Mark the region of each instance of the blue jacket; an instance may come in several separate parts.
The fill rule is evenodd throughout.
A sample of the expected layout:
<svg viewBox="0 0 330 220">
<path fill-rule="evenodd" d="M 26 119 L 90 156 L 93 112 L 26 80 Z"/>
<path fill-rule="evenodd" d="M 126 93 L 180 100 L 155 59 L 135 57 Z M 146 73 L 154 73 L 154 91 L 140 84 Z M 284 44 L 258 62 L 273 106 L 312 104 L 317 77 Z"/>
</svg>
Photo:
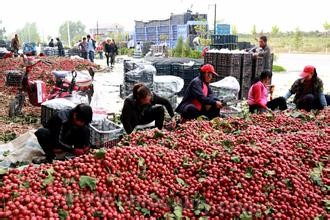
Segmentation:
<svg viewBox="0 0 330 220">
<path fill-rule="evenodd" d="M 202 76 L 198 76 L 191 81 L 186 90 L 183 98 L 181 102 L 176 109 L 176 112 L 181 113 L 183 112 L 186 105 L 191 104 L 194 99 L 197 99 L 202 105 L 203 106 L 208 105 L 212 105 L 213 107 L 218 100 L 214 95 L 209 85 L 207 85 L 208 89 L 208 97 L 204 96 L 203 91 L 202 92 L 203 85 Z"/>
</svg>

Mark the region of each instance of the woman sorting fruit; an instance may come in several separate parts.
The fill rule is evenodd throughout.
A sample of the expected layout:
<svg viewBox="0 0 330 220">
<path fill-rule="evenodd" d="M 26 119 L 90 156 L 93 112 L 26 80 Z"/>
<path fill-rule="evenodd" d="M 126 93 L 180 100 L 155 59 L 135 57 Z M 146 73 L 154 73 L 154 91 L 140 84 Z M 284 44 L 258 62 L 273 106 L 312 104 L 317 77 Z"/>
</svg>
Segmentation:
<svg viewBox="0 0 330 220">
<path fill-rule="evenodd" d="M 175 110 L 181 115 L 183 119 L 195 119 L 200 116 L 205 116 L 210 119 L 214 118 L 219 116 L 220 110 L 223 106 L 221 102 L 214 96 L 209 84 L 213 78 L 213 76 L 218 76 L 214 69 L 214 67 L 210 64 L 204 64 L 200 69 L 200 75 L 192 80 L 188 86 L 186 90 L 183 98 L 181 102 Z"/>
<path fill-rule="evenodd" d="M 124 104 L 122 111 L 121 117 L 121 121 L 125 130 L 128 134 L 132 133 L 137 125 L 143 125 L 148 124 L 155 121 L 155 126 L 159 129 L 163 128 L 165 113 L 163 106 L 165 106 L 171 118 L 173 118 L 174 114 L 171 104 L 167 99 L 160 97 L 154 93 L 151 92 L 145 85 L 141 84 L 136 84 L 133 88 L 133 94 L 129 96 L 125 99 Z"/>
<path fill-rule="evenodd" d="M 301 78 L 297 79 L 293 84 L 290 89 L 284 97 L 287 100 L 291 95 L 295 94 L 293 101 L 298 109 L 303 109 L 309 111 L 313 109 L 317 109 L 321 110 L 330 103 L 330 95 L 324 95 L 323 90 L 323 83 L 321 79 L 317 76 L 316 67 L 310 65 L 305 66 L 303 71 L 300 75 Z"/>
<path fill-rule="evenodd" d="M 55 151 L 61 149 L 59 150 L 73 154 L 77 156 L 85 154 L 89 151 L 90 139 L 89 123 L 92 121 L 92 114 L 93 116 L 92 108 L 89 106 L 84 104 L 80 104 L 72 109 L 62 110 L 58 112 L 52 117 L 48 120 L 44 128 L 39 128 L 35 133 L 39 143 L 45 153 L 46 158 L 41 160 L 34 160 L 33 163 L 51 163 L 55 157 L 54 149 Z"/>
<path fill-rule="evenodd" d="M 272 77 L 272 72 L 268 70 L 264 70 L 260 75 L 259 80 L 250 87 L 248 94 L 248 98 L 249 112 L 252 113 L 256 113 L 254 112 L 260 113 L 264 112 L 268 110 L 274 110 L 278 108 L 281 110 L 283 110 L 287 109 L 287 106 L 286 101 L 283 97 L 279 97 L 268 101 L 268 94 L 270 89 L 267 88 L 273 88 L 269 85 Z"/>
</svg>

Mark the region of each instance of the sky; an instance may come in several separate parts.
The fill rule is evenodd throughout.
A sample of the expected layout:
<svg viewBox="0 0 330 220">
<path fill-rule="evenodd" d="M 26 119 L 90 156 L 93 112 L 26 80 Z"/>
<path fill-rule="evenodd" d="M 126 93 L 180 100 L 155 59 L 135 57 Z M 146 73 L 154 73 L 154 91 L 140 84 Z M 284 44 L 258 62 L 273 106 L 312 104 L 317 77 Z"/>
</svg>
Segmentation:
<svg viewBox="0 0 330 220">
<path fill-rule="evenodd" d="M 316 30 L 323 31 L 323 23 L 326 21 L 330 22 L 330 14 L 329 12 L 330 0 L 271 0 L 174 0 L 121 0 L 117 1 L 105 0 L 95 0 L 91 1 L 79 0 L 58 0 L 54 1 L 46 0 L 18 0 L 14 1 L 6 0 L 2 0 L 1 5 L 0 20 L 2 20 L 2 26 L 5 26 L 7 33 L 13 33 L 18 29 L 23 27 L 26 22 L 36 22 L 41 36 L 44 40 L 48 36 L 57 37 L 59 26 L 66 20 L 78 21 L 79 20 L 87 26 L 87 30 L 92 27 L 96 27 L 96 23 L 118 23 L 124 26 L 126 31 L 132 31 L 134 28 L 134 20 L 143 20 L 168 19 L 171 13 L 180 14 L 191 8 L 194 14 L 196 12 L 208 14 L 208 21 L 213 30 L 214 12 L 215 3 L 217 7 L 217 14 L 216 18 L 219 22 L 231 24 L 236 26 L 239 33 L 249 33 L 255 23 L 258 32 L 263 31 L 265 32 L 270 31 L 272 26 L 277 25 L 281 31 L 286 31 L 293 30 L 298 27 L 303 31 Z"/>
</svg>

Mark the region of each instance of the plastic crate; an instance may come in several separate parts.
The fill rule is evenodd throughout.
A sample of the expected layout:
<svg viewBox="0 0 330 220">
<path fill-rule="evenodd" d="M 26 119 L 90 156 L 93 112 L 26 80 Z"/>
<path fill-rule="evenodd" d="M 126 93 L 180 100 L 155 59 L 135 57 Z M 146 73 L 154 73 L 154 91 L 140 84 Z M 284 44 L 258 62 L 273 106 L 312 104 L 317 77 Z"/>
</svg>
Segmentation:
<svg viewBox="0 0 330 220">
<path fill-rule="evenodd" d="M 205 54 L 204 61 L 204 63 L 208 63 L 213 65 L 214 66 L 218 65 L 217 64 L 217 59 L 218 53 L 208 52 Z"/>
<path fill-rule="evenodd" d="M 171 64 L 163 65 L 155 64 L 157 65 L 154 65 L 156 69 L 157 72 L 156 75 L 173 75 L 172 72 L 172 68 Z"/>
<path fill-rule="evenodd" d="M 217 65 L 225 65 L 223 66 L 232 65 L 240 65 L 241 61 L 241 54 L 225 53 L 219 53 L 217 57 Z"/>
<path fill-rule="evenodd" d="M 103 147 L 110 148 L 116 145 L 120 140 L 124 132 L 122 127 L 107 119 L 102 119 L 104 120 L 97 121 L 93 121 L 90 125 L 90 142 L 91 146 L 96 148 Z"/>
<path fill-rule="evenodd" d="M 5 72 L 6 78 L 6 86 L 10 86 L 17 87 L 21 86 L 23 78 L 24 73 L 20 71 L 12 70 L 10 70 Z"/>
<path fill-rule="evenodd" d="M 44 105 L 41 105 L 41 123 L 44 127 L 45 126 L 48 120 L 55 114 L 60 110 L 56 109 L 50 108 Z"/>
</svg>

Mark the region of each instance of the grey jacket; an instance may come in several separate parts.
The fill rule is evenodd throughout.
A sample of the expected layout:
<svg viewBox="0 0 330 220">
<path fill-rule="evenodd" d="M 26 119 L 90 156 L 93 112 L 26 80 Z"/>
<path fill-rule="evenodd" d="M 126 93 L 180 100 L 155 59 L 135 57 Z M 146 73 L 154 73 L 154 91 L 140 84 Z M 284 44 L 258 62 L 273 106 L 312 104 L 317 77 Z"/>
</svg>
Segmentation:
<svg viewBox="0 0 330 220">
<path fill-rule="evenodd" d="M 258 54 L 258 56 L 265 58 L 263 60 L 264 66 L 264 70 L 270 70 L 271 72 L 271 62 L 272 56 L 271 58 L 271 53 L 270 46 L 269 48 L 267 44 Z"/>
</svg>

